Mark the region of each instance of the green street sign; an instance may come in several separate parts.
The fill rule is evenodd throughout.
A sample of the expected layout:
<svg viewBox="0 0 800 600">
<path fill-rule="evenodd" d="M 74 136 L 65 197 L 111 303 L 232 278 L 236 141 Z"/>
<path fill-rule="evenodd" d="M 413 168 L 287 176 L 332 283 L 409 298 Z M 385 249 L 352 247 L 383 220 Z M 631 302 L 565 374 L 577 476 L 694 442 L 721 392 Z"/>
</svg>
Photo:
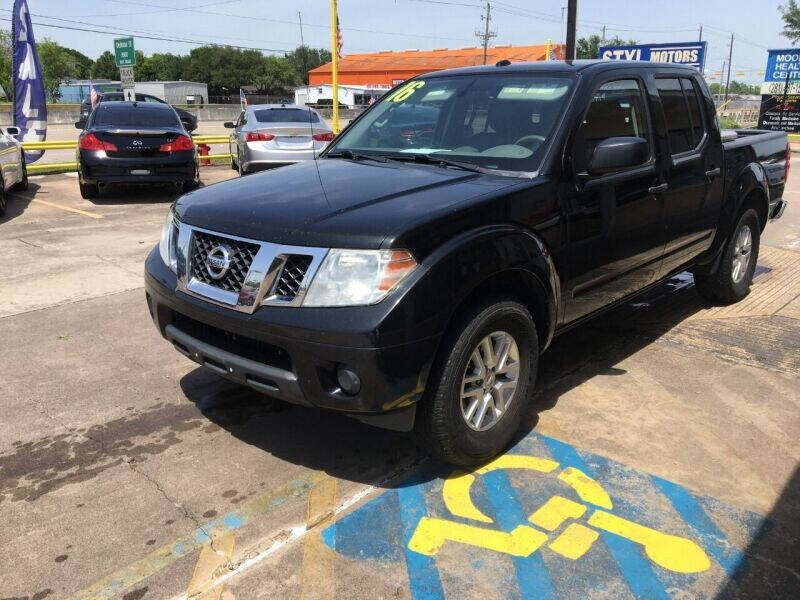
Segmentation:
<svg viewBox="0 0 800 600">
<path fill-rule="evenodd" d="M 117 67 L 128 67 L 135 66 L 136 63 L 133 37 L 125 37 L 123 38 L 118 38 L 114 40 L 115 60 Z"/>
</svg>

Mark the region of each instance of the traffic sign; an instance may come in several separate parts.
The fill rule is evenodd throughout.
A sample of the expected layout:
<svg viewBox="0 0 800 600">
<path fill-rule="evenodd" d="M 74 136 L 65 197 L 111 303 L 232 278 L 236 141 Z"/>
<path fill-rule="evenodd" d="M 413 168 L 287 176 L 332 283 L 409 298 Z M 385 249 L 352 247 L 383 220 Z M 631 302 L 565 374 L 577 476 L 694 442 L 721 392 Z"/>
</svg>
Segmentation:
<svg viewBox="0 0 800 600">
<path fill-rule="evenodd" d="M 114 40 L 115 58 L 116 67 L 130 67 L 135 66 L 136 63 L 133 37 L 126 37 L 122 38 L 118 38 Z"/>
<path fill-rule="evenodd" d="M 133 88 L 135 85 L 133 67 L 121 67 L 119 70 L 120 74 L 121 86 L 123 89 L 128 88 Z"/>
</svg>

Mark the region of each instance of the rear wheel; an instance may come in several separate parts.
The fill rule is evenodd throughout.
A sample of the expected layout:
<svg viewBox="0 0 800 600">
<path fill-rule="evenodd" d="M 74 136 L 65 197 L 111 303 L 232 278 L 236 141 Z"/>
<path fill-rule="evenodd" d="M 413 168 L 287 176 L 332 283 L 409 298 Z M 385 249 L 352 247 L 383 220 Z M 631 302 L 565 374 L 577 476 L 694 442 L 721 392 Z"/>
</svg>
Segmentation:
<svg viewBox="0 0 800 600">
<path fill-rule="evenodd" d="M 198 188 L 200 184 L 199 170 L 196 170 L 194 179 L 186 180 L 183 185 L 183 191 L 189 191 L 194 190 Z"/>
<path fill-rule="evenodd" d="M 24 156 L 24 153 L 22 153 L 21 163 L 22 171 L 22 176 L 21 181 L 16 184 L 13 189 L 16 191 L 24 191 L 28 189 L 28 177 L 27 168 Z"/>
<path fill-rule="evenodd" d="M 726 245 L 719 267 L 714 273 L 697 270 L 693 273 L 696 288 L 701 295 L 710 302 L 728 304 L 737 302 L 748 295 L 757 261 L 760 243 L 760 223 L 757 213 L 751 208 L 742 213 Z"/>
<path fill-rule="evenodd" d="M 79 182 L 80 194 L 83 199 L 93 199 L 98 198 L 99 194 L 99 188 L 98 184 L 91 184 L 87 183 Z"/>
<path fill-rule="evenodd" d="M 4 189 L 2 189 L 2 185 L 0 185 L 0 218 L 5 214 L 7 205 L 7 195 Z"/>
<path fill-rule="evenodd" d="M 426 395 L 419 407 L 415 425 L 415 437 L 426 450 L 444 462 L 469 467 L 495 456 L 511 442 L 529 408 L 529 394 L 532 390 L 538 364 L 538 343 L 535 325 L 527 309 L 515 301 L 501 300 L 481 304 L 462 318 L 444 343 L 441 356 L 426 389 Z"/>
</svg>

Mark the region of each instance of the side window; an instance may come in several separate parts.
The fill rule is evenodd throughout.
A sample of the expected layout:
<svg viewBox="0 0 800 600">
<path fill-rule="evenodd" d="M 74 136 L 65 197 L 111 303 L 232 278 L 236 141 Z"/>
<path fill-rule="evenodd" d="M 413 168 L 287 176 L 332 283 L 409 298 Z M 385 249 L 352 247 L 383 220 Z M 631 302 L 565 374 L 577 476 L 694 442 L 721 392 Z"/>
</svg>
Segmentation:
<svg viewBox="0 0 800 600">
<path fill-rule="evenodd" d="M 689 109 L 689 113 L 692 124 L 693 134 L 693 141 L 694 147 L 699 146 L 703 139 L 705 132 L 702 109 L 701 108 L 700 99 L 695 86 L 691 80 L 686 78 L 681 78 L 681 82 L 683 90 Z"/>
<path fill-rule="evenodd" d="M 240 127 L 246 123 L 245 117 L 245 113 L 246 112 L 242 111 L 239 116 L 236 122 L 236 127 Z"/>
<path fill-rule="evenodd" d="M 656 84 L 662 102 L 668 137 L 670 152 L 674 155 L 690 151 L 695 147 L 694 136 L 689 110 L 680 80 L 675 78 L 657 79 Z"/>
<path fill-rule="evenodd" d="M 595 149 L 600 142 L 610 137 L 640 137 L 650 142 L 644 97 L 638 82 L 632 78 L 605 83 L 594 92 L 589 106 L 574 142 L 573 151 L 573 160 L 576 172 L 585 172 Z"/>
</svg>

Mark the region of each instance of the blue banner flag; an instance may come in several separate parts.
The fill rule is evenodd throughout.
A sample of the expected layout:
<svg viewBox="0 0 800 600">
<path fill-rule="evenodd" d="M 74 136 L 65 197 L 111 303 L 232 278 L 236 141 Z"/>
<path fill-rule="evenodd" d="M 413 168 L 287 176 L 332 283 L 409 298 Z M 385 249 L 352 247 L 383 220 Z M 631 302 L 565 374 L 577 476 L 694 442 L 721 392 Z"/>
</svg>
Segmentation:
<svg viewBox="0 0 800 600">
<path fill-rule="evenodd" d="M 27 0 L 15 0 L 13 5 L 12 26 L 13 60 L 12 80 L 14 115 L 14 125 L 20 128 L 19 141 L 42 141 L 46 139 L 47 116 L 46 97 L 43 78 L 36 44 L 34 38 Z M 44 151 L 25 152 L 26 161 L 30 163 L 39 159 Z"/>
</svg>

